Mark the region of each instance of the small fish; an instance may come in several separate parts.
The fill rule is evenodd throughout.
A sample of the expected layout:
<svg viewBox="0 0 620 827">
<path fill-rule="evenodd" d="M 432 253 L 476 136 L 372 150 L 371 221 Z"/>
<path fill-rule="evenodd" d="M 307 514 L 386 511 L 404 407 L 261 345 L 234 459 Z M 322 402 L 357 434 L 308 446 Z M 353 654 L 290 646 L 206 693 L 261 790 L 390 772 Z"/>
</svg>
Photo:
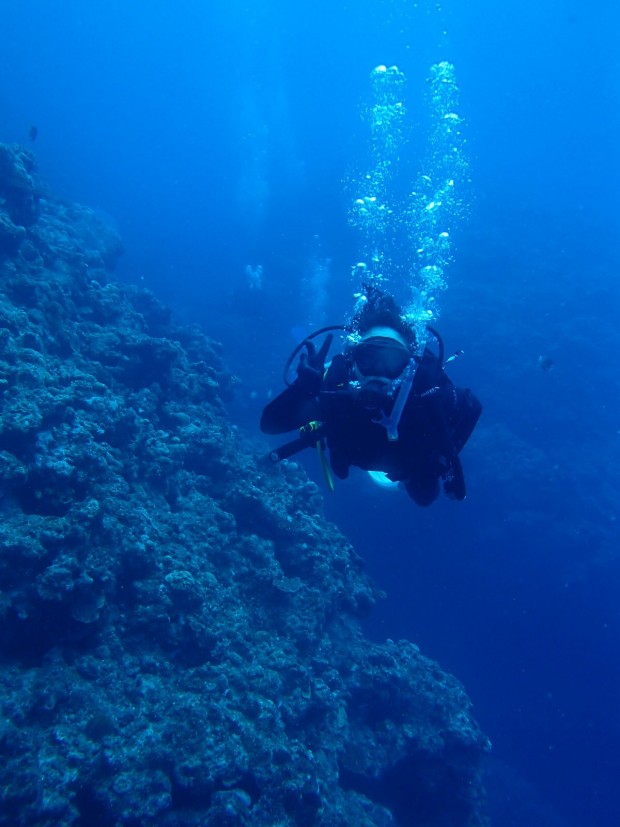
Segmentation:
<svg viewBox="0 0 620 827">
<path fill-rule="evenodd" d="M 553 360 L 547 355 L 540 355 L 538 358 L 538 365 L 543 371 L 548 372 L 554 367 Z"/>
<path fill-rule="evenodd" d="M 35 141 L 38 135 L 38 130 L 37 126 L 34 125 L 30 127 L 28 135 L 29 135 L 29 140 L 31 141 Z"/>
</svg>

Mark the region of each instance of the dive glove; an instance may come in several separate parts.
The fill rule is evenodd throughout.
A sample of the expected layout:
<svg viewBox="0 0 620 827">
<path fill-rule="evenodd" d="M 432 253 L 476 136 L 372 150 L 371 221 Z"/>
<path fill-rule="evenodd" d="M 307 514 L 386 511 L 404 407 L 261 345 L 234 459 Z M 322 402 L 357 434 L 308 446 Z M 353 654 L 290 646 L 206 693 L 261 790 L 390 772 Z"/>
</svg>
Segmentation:
<svg viewBox="0 0 620 827">
<path fill-rule="evenodd" d="M 333 334 L 330 334 L 326 337 L 318 352 L 311 340 L 307 340 L 303 343 L 307 351 L 301 353 L 297 370 L 297 377 L 296 384 L 310 395 L 315 395 L 319 393 L 322 384 L 325 367 L 325 360 L 333 339 Z"/>
</svg>

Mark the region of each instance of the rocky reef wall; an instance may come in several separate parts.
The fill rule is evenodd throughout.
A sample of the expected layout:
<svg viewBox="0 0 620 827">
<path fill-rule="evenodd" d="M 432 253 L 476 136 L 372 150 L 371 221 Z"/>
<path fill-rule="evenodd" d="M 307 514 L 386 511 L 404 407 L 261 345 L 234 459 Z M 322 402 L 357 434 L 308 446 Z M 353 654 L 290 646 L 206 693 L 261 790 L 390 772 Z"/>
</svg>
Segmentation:
<svg viewBox="0 0 620 827">
<path fill-rule="evenodd" d="M 488 747 L 461 686 L 407 641 L 372 644 L 362 637 L 358 619 L 372 610 L 376 595 L 353 548 L 322 515 L 321 493 L 294 462 L 272 467 L 261 459 L 266 447 L 243 434 L 226 418 L 225 403 L 235 386 L 217 344 L 196 328 L 183 326 L 147 291 L 116 283 L 109 274 L 122 248 L 120 239 L 88 209 L 56 200 L 37 180 L 33 155 L 19 145 L 0 147 L 0 825 L 60 825 L 64 827 L 258 825 L 477 827 L 485 824 L 480 766 Z"/>
</svg>

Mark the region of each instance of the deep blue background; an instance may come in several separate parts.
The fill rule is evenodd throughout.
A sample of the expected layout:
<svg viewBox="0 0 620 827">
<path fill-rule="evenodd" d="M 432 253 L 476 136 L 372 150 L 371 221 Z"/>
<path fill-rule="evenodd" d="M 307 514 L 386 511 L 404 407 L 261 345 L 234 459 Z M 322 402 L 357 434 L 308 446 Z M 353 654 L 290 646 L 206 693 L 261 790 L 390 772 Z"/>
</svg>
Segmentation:
<svg viewBox="0 0 620 827">
<path fill-rule="evenodd" d="M 447 58 L 456 64 L 473 178 L 472 218 L 461 232 L 440 321 L 448 349 L 467 352 L 450 372 L 457 383 L 471 385 L 486 405 L 483 419 L 463 455 L 470 491 L 466 504 L 440 502 L 427 511 L 415 508 L 398 493 L 379 491 L 360 473 L 327 500 L 328 513 L 351 537 L 387 596 L 367 629 L 376 638 L 409 636 L 463 681 L 496 748 L 489 783 L 498 825 L 617 825 L 620 821 L 616 781 L 620 773 L 620 575 L 618 517 L 620 488 L 618 232 L 620 228 L 618 151 L 620 66 L 615 40 L 620 14 L 609 0 L 586 7 L 575 0 L 451 3 L 362 0 L 355 2 L 162 2 L 2 0 L 0 34 L 0 141 L 25 141 L 33 124 L 41 170 L 56 194 L 98 208 L 115 220 L 127 245 L 119 277 L 147 285 L 186 319 L 198 322 L 223 343 L 242 384 L 230 415 L 253 430 L 269 390 L 279 391 L 281 364 L 294 342 L 290 330 L 307 322 L 305 285 L 317 258 L 331 258 L 328 319 L 337 323 L 351 306 L 350 266 L 358 259 L 358 240 L 347 225 L 348 192 L 344 182 L 364 151 L 365 127 L 359 116 L 374 65 L 396 63 L 406 73 L 408 117 L 414 135 L 424 133 L 426 79 L 431 64 Z M 248 263 L 264 266 L 264 288 L 252 292 L 243 270 Z M 540 354 L 554 359 L 552 372 L 537 366 Z"/>
</svg>

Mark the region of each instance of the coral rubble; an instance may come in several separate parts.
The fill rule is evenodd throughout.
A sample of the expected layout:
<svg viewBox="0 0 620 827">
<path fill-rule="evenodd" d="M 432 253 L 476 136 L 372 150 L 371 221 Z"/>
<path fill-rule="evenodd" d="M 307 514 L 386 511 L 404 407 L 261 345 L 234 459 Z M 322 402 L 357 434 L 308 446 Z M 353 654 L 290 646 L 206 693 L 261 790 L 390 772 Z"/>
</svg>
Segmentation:
<svg viewBox="0 0 620 827">
<path fill-rule="evenodd" d="M 272 467 L 260 458 L 264 449 L 239 432 L 227 418 L 224 404 L 234 385 L 218 346 L 197 329 L 179 325 L 148 291 L 115 283 L 109 274 L 121 249 L 120 239 L 87 209 L 59 202 L 43 190 L 35 177 L 33 156 L 20 147 L 0 146 L 0 613 L 0 825 L 160 825 L 182 827 L 197 825 L 463 825 L 484 825 L 480 763 L 488 747 L 461 686 L 408 642 L 372 644 L 361 635 L 358 620 L 372 609 L 376 595 L 353 548 L 322 515 L 321 494 L 294 462 Z"/>
</svg>

